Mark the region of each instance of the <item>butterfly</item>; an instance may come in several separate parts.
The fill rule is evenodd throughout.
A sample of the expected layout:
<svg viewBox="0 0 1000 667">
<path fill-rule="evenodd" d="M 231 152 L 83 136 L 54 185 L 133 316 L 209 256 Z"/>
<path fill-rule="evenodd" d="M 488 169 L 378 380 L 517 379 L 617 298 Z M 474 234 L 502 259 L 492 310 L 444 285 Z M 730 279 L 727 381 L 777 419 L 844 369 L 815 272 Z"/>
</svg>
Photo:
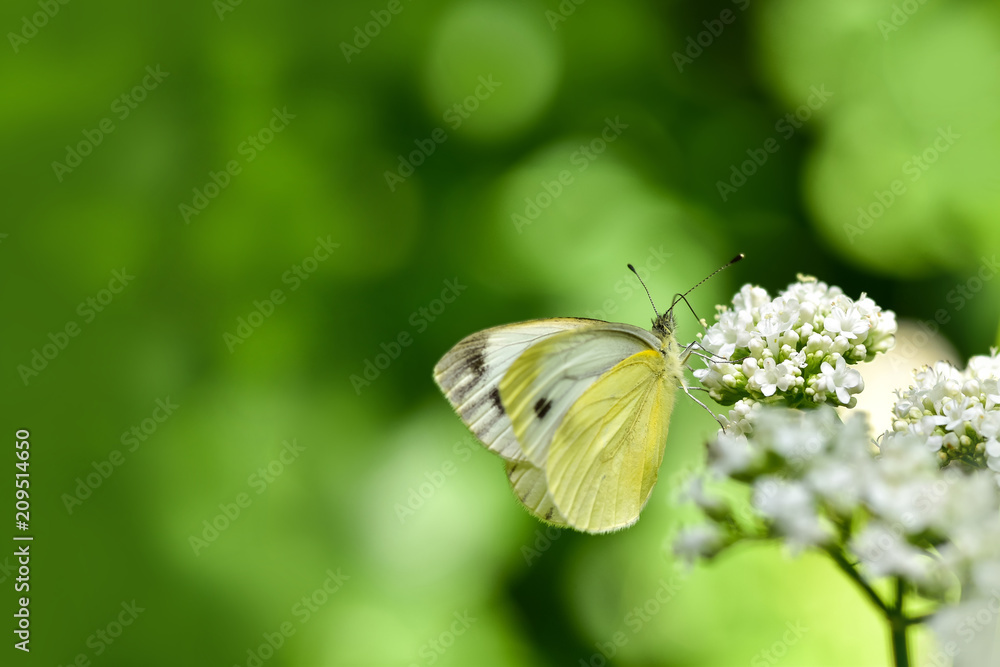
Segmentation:
<svg viewBox="0 0 1000 667">
<path fill-rule="evenodd" d="M 545 522 L 590 533 L 604 533 L 634 525 L 651 494 L 664 453 L 669 422 L 678 386 L 688 393 L 683 374 L 684 364 L 694 344 L 682 347 L 675 338 L 673 308 L 687 293 L 675 297 L 669 310 L 655 317 L 651 331 L 628 324 L 581 318 L 553 318 L 533 320 L 486 329 L 466 337 L 447 352 L 434 368 L 435 381 L 463 421 L 484 446 L 504 459 L 507 476 L 517 498 L 532 515 Z M 741 254 L 708 277 L 743 258 Z"/>
</svg>

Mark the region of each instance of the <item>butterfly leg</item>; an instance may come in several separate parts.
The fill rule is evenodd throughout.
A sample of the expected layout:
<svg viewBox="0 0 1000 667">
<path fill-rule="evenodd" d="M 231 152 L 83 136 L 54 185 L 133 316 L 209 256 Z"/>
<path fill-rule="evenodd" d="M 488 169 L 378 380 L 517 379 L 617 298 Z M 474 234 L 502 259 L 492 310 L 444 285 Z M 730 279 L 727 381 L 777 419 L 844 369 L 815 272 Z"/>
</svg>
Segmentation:
<svg viewBox="0 0 1000 667">
<path fill-rule="evenodd" d="M 713 354 L 705 354 L 694 351 L 694 347 L 698 347 L 707 352 L 709 352 L 700 341 L 696 340 L 687 345 L 681 355 L 682 362 L 686 362 L 687 358 L 693 354 L 702 358 L 703 359 L 719 363 L 735 363 L 740 360 L 733 360 Z"/>
<path fill-rule="evenodd" d="M 694 351 L 688 352 L 688 356 L 692 355 L 697 356 L 704 360 L 708 362 L 723 363 L 734 363 L 730 360 L 719 356 L 705 354 Z"/>
<path fill-rule="evenodd" d="M 682 380 L 681 387 L 685 394 L 708 412 L 719 425 L 724 429 L 726 425 L 722 421 L 712 410 L 690 392 L 690 388 Z"/>
</svg>

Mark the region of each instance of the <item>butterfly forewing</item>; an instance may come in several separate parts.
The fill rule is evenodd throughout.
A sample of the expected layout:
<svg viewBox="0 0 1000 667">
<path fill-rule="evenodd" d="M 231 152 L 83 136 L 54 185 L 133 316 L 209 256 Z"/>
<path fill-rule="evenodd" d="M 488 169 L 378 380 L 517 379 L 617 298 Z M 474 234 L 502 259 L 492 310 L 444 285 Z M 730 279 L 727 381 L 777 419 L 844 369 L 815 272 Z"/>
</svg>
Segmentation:
<svg viewBox="0 0 1000 667">
<path fill-rule="evenodd" d="M 470 335 L 455 345 L 435 366 L 434 375 L 436 382 L 464 422 L 483 444 L 507 460 L 521 460 L 525 457 L 514 435 L 511 422 L 502 405 L 498 385 L 515 360 L 528 348 L 551 335 L 600 323 L 594 320 L 571 318 L 551 318 L 495 327 Z"/>
</svg>

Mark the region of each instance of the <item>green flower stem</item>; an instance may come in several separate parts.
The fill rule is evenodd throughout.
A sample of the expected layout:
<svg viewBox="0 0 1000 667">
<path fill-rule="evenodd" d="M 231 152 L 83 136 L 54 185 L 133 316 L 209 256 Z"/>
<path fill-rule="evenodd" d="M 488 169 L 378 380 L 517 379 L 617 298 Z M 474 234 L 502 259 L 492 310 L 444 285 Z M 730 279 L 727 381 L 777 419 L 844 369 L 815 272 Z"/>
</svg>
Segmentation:
<svg viewBox="0 0 1000 667">
<path fill-rule="evenodd" d="M 857 570 L 838 547 L 828 547 L 826 551 L 845 574 L 858 585 L 870 600 L 883 614 L 887 620 L 890 628 L 894 667 L 910 667 L 909 651 L 907 637 L 907 628 L 912 624 L 922 622 L 927 617 L 907 618 L 904 611 L 905 585 L 901 579 L 896 578 L 895 597 L 895 603 L 891 606 L 887 605 L 869 583 Z"/>
<path fill-rule="evenodd" d="M 891 640 L 895 667 L 909 667 L 910 663 L 907 636 L 908 623 L 904 613 L 905 584 L 901 578 L 897 577 L 895 583 L 895 603 L 888 616 L 891 632 Z"/>
<path fill-rule="evenodd" d="M 888 617 L 892 613 L 890 609 L 877 593 L 848 560 L 841 550 L 835 547 L 828 547 L 826 551 L 829 554 L 844 573 L 856 583 L 873 603 Z"/>
<path fill-rule="evenodd" d="M 911 625 L 924 623 L 930 620 L 933 616 L 933 614 L 925 614 L 920 616 L 910 617 L 905 618 L 905 622 L 907 625 Z"/>
</svg>

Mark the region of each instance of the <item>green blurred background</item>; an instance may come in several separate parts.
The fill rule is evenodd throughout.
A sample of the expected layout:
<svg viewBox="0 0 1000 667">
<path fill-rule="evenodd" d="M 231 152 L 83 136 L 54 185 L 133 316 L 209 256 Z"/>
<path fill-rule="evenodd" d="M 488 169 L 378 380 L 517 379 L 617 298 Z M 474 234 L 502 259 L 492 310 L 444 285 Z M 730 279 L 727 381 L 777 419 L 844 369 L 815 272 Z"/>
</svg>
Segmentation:
<svg viewBox="0 0 1000 667">
<path fill-rule="evenodd" d="M 497 459 L 477 446 L 434 387 L 430 369 L 451 344 L 480 328 L 539 316 L 590 316 L 646 325 L 653 313 L 624 265 L 637 264 L 661 305 L 742 250 L 748 259 L 693 293 L 692 304 L 706 318 L 745 281 L 780 290 L 800 271 L 816 275 L 942 333 L 963 359 L 997 341 L 998 283 L 988 269 L 1000 245 L 1000 115 L 1000 7 L 984 1 L 792 0 L 728 2 L 421 0 L 270 4 L 220 0 L 170 4 L 20 0 L 4 3 L 0 145 L 5 210 L 0 228 L 4 429 L 31 432 L 31 654 L 13 649 L 13 545 L 0 556 L 5 665 L 602 665 L 644 665 L 887 665 L 884 628 L 859 594 L 824 560 L 764 547 L 740 549 L 709 565 L 678 569 L 668 550 L 671 534 L 691 513 L 672 500 L 716 425 L 690 400 L 677 404 L 659 485 L 639 524 L 623 533 L 597 537 L 545 530 L 516 505 Z M 13 535 L 14 448 L 0 480 Z M 698 325 L 682 312 L 680 338 L 691 341 Z"/>
</svg>

